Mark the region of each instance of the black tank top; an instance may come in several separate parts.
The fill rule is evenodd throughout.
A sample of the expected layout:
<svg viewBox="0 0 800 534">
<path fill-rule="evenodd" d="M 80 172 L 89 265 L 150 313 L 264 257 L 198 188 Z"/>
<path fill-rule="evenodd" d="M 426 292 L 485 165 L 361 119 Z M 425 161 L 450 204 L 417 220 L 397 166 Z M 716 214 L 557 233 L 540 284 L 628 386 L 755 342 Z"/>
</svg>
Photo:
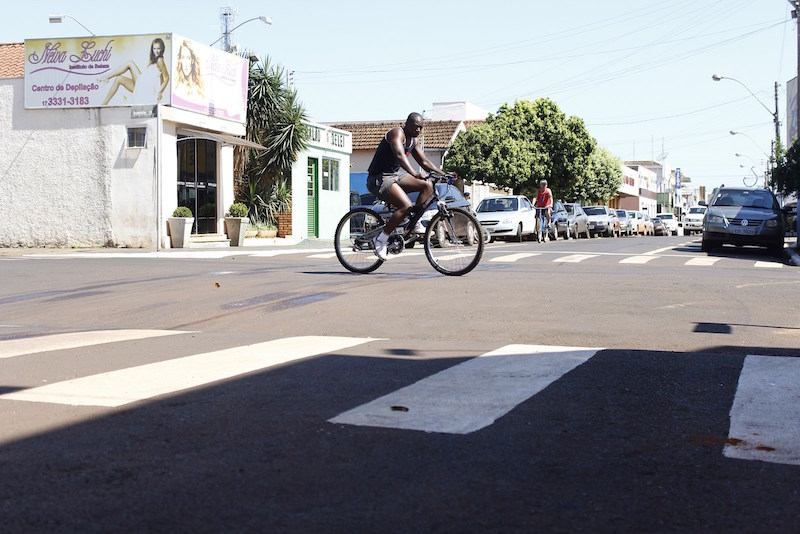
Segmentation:
<svg viewBox="0 0 800 534">
<path fill-rule="evenodd" d="M 401 167 L 386 137 L 388 135 L 388 131 L 379 144 L 368 170 L 368 175 L 378 175 L 386 173 L 396 173 Z M 410 155 L 416 145 L 416 138 L 411 138 L 411 143 L 405 146 L 406 157 Z"/>
</svg>

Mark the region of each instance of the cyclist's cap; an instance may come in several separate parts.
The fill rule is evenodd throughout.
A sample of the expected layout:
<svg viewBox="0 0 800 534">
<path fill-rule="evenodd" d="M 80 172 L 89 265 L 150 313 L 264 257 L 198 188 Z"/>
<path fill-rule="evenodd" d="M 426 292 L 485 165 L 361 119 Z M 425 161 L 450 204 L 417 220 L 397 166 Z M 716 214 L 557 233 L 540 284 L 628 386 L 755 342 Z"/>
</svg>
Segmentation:
<svg viewBox="0 0 800 534">
<path fill-rule="evenodd" d="M 547 185 L 547 180 L 543 179 L 539 181 L 540 185 Z"/>
</svg>

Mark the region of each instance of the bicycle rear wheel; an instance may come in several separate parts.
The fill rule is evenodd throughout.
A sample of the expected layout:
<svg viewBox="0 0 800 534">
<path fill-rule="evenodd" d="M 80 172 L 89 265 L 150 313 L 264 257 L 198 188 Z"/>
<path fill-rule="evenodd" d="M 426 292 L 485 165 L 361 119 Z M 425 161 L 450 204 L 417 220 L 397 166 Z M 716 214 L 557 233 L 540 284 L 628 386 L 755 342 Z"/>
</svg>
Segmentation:
<svg viewBox="0 0 800 534">
<path fill-rule="evenodd" d="M 429 262 L 439 272 L 446 275 L 460 276 L 469 272 L 479 263 L 482 256 L 485 240 L 473 238 L 481 235 L 481 226 L 477 219 L 468 212 L 458 209 L 449 209 L 449 214 L 443 217 L 441 213 L 437 213 L 431 220 L 426 230 L 424 238 L 424 249 Z"/>
<path fill-rule="evenodd" d="M 359 208 L 349 212 L 338 223 L 334 240 L 336 255 L 342 265 L 348 270 L 358 273 L 368 273 L 374 271 L 384 262 L 376 256 L 374 251 L 373 240 L 382 230 L 385 224 L 381 217 L 375 212 L 367 208 Z"/>
</svg>

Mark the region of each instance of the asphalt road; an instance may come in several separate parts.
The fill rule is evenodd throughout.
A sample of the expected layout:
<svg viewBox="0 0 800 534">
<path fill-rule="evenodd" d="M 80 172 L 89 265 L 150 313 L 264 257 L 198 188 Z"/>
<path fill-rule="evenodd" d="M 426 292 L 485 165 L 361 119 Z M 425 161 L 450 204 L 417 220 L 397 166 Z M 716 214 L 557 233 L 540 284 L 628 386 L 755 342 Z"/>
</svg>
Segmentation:
<svg viewBox="0 0 800 534">
<path fill-rule="evenodd" d="M 369 275 L 352 275 L 340 267 L 328 242 L 306 242 L 298 247 L 153 253 L 137 251 L 3 251 L 0 256 L 0 523 L 7 532 L 199 531 L 350 532 L 691 531 L 797 532 L 800 528 L 800 429 L 800 394 L 792 387 L 800 351 L 797 297 L 800 292 L 800 268 L 757 251 L 730 248 L 707 256 L 689 236 L 488 244 L 480 267 L 465 277 L 444 277 L 433 271 L 419 250 L 406 251 Z M 764 396 L 756 376 L 784 396 L 768 396 L 756 418 L 746 409 Z"/>
</svg>

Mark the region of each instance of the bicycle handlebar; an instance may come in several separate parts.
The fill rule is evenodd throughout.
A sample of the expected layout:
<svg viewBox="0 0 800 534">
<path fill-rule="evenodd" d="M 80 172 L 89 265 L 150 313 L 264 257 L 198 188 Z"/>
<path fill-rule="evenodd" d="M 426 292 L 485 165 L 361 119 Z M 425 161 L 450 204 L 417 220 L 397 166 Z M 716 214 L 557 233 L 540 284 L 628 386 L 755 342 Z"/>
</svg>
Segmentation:
<svg viewBox="0 0 800 534">
<path fill-rule="evenodd" d="M 450 185 L 454 185 L 456 178 L 454 173 L 441 174 L 435 171 L 431 171 L 427 176 L 426 179 L 431 181 L 435 183 L 447 183 Z"/>
</svg>

